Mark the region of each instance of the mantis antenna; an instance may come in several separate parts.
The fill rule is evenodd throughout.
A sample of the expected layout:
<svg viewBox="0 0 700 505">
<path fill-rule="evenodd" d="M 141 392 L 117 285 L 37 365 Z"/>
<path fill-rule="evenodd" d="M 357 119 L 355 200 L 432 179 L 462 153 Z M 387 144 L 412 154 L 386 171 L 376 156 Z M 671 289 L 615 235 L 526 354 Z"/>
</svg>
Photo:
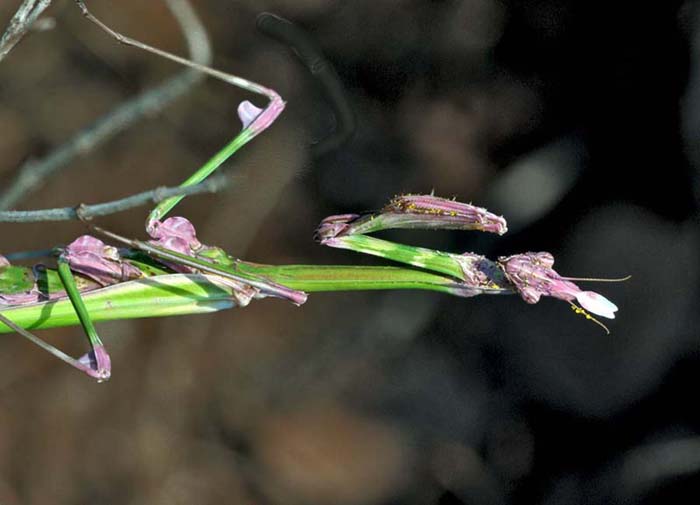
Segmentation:
<svg viewBox="0 0 700 505">
<path fill-rule="evenodd" d="M 562 277 L 562 279 L 575 281 L 594 282 L 623 282 L 628 280 L 632 278 L 632 275 L 628 275 L 620 278 L 600 278 L 578 277 Z"/>
</svg>

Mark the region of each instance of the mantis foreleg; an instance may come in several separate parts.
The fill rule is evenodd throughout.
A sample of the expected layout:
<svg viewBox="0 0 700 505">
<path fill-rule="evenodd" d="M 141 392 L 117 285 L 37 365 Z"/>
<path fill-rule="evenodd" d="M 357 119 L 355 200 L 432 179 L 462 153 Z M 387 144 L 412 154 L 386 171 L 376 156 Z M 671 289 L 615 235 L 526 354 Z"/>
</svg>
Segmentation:
<svg viewBox="0 0 700 505">
<path fill-rule="evenodd" d="M 61 256 L 58 260 L 58 267 L 57 272 L 66 293 L 90 342 L 91 350 L 79 359 L 73 358 L 12 321 L 0 312 L 0 322 L 26 338 L 35 344 L 66 363 L 82 371 L 101 382 L 109 379 L 111 372 L 111 365 L 110 358 L 96 331 L 76 283 L 68 261 Z"/>
<path fill-rule="evenodd" d="M 110 358 L 105 349 L 103 344 L 98 335 L 75 281 L 68 261 L 62 257 L 59 257 L 57 271 L 69 299 L 75 310 L 77 315 L 90 343 L 91 351 L 85 356 L 79 360 L 82 366 L 77 367 L 96 378 L 101 382 L 110 378 L 111 372 Z"/>
</svg>

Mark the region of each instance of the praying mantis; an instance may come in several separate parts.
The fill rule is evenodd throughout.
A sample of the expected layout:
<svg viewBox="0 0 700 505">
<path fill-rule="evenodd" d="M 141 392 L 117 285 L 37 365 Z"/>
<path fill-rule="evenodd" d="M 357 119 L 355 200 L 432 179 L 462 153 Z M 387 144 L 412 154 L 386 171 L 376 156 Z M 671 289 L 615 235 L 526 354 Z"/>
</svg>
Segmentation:
<svg viewBox="0 0 700 505">
<path fill-rule="evenodd" d="M 55 267 L 12 265 L 0 254 L 0 333 L 17 332 L 63 361 L 101 382 L 111 377 L 111 359 L 93 324 L 98 321 L 204 313 L 248 305 L 252 300 L 267 297 L 280 298 L 301 306 L 310 292 L 388 289 L 426 289 L 463 297 L 485 294 L 519 294 L 527 303 L 536 303 L 542 295 L 567 300 L 576 312 L 602 325 L 588 312 L 613 319 L 618 307 L 601 295 L 579 289 L 572 278 L 562 277 L 552 268 L 554 260 L 550 253 L 524 253 L 492 260 L 474 253 L 457 254 L 400 244 L 369 236 L 373 232 L 394 228 L 472 230 L 500 234 L 507 232 L 505 219 L 476 206 L 431 195 L 396 195 L 381 211 L 331 216 L 321 222 L 314 237 L 320 244 L 368 254 L 398 262 L 406 266 L 297 265 L 265 265 L 237 259 L 219 248 L 200 243 L 193 224 L 184 217 L 167 217 L 184 196 L 167 197 L 153 208 L 146 220 L 147 240 L 129 239 L 85 221 L 91 232 L 54 251 Z M 246 100 L 237 107 L 243 130 L 180 185 L 186 187 L 201 183 L 240 149 L 272 125 L 284 109 L 285 103 L 276 91 L 243 78 L 184 59 L 117 33 L 93 15 L 81 0 L 75 0 L 85 17 L 123 44 L 142 49 L 204 73 L 267 99 L 263 109 Z M 91 349 L 77 360 L 40 339 L 28 330 L 81 325 Z M 100 235 L 123 247 L 109 246 L 94 235 Z"/>
</svg>

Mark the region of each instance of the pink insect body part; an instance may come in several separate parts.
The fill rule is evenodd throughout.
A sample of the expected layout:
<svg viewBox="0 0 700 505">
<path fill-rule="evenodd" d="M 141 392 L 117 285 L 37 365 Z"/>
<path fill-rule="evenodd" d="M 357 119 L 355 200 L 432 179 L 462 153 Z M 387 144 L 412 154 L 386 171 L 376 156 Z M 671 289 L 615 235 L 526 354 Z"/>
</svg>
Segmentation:
<svg viewBox="0 0 700 505">
<path fill-rule="evenodd" d="M 569 302 L 575 310 L 605 327 L 586 312 L 587 311 L 598 316 L 614 319 L 618 307 L 605 297 L 595 292 L 582 290 L 567 277 L 563 277 L 553 269 L 554 259 L 549 252 L 529 252 L 506 257 L 500 257 L 498 261 L 506 276 L 514 286 L 520 296 L 528 303 L 534 304 L 538 302 L 541 296 L 549 296 Z"/>
</svg>

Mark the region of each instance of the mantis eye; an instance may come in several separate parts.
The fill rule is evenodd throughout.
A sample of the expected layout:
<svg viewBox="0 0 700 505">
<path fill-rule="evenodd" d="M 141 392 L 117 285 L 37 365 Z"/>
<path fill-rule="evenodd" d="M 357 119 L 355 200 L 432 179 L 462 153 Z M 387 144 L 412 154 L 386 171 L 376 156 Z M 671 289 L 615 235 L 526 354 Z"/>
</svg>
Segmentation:
<svg viewBox="0 0 700 505">
<path fill-rule="evenodd" d="M 575 296 L 577 300 L 584 309 L 594 314 L 611 319 L 615 319 L 615 313 L 618 309 L 618 307 L 602 295 L 591 291 L 583 291 L 576 294 Z"/>
</svg>

